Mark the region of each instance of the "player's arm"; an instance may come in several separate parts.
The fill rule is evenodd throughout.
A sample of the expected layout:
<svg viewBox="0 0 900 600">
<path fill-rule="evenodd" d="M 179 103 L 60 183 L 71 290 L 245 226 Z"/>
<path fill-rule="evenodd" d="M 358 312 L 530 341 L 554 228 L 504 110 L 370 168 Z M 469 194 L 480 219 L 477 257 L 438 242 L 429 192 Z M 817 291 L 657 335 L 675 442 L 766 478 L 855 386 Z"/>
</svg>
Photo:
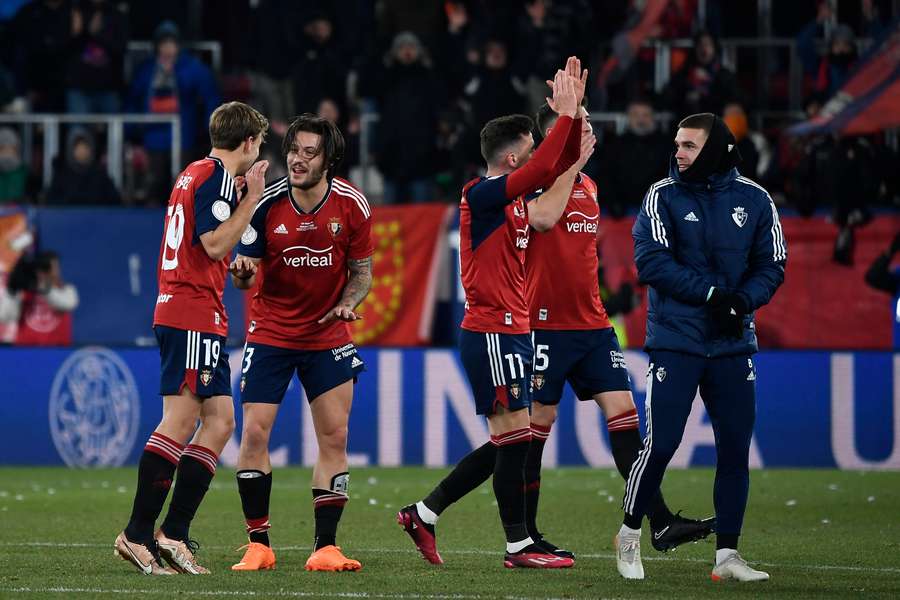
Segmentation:
<svg viewBox="0 0 900 600">
<path fill-rule="evenodd" d="M 675 256 L 672 246 L 675 242 L 673 235 L 674 229 L 664 200 L 652 186 L 646 196 L 633 228 L 635 262 L 641 282 L 654 287 L 657 291 L 686 304 L 700 306 L 706 303 L 715 283 L 712 278 L 680 263 Z"/>
<path fill-rule="evenodd" d="M 768 303 L 777 289 L 784 281 L 787 252 L 786 242 L 775 205 L 766 193 L 767 206 L 758 222 L 754 237 L 754 244 L 748 260 L 748 267 L 735 293 L 744 300 L 750 312 Z"/>
<path fill-rule="evenodd" d="M 229 270 L 232 282 L 235 288 L 243 290 L 251 289 L 255 285 L 256 279 L 256 274 L 258 270 L 259 258 L 251 257 L 238 254 L 229 266 Z"/>
<path fill-rule="evenodd" d="M 578 175 L 593 153 L 596 140 L 594 134 L 582 136 L 580 147 L 580 155 L 577 162 L 556 179 L 552 186 L 545 192 L 528 203 L 529 224 L 537 231 L 542 232 L 550 230 L 558 221 L 564 211 Z"/>
<path fill-rule="evenodd" d="M 199 238 L 208 256 L 213 260 L 220 260 L 228 255 L 238 242 L 246 229 L 261 198 L 265 187 L 265 175 L 269 162 L 264 160 L 256 163 L 249 169 L 245 176 L 248 191 L 246 197 L 242 199 L 232 214 L 224 221 L 214 226 L 200 224 L 202 220 L 198 215 L 197 220 Z M 195 208 L 198 214 L 205 212 L 212 203 L 208 201 L 209 195 L 198 190 Z"/>
<path fill-rule="evenodd" d="M 364 258 L 348 260 L 349 278 L 338 304 L 317 322 L 326 323 L 337 319 L 344 321 L 355 321 L 363 317 L 356 313 L 355 309 L 367 295 L 372 285 L 372 256 Z"/>
<path fill-rule="evenodd" d="M 527 163 L 507 176 L 505 193 L 507 199 L 512 199 L 537 189 L 569 168 L 577 159 L 577 154 L 570 156 L 565 151 L 570 134 L 574 130 L 573 135 L 578 135 L 580 141 L 581 123 L 580 117 L 576 118 L 580 111 L 580 107 L 576 102 L 575 79 L 561 69 L 556 75 L 553 84 L 553 98 L 548 100 L 552 109 L 560 115 L 551 131 Z"/>
</svg>

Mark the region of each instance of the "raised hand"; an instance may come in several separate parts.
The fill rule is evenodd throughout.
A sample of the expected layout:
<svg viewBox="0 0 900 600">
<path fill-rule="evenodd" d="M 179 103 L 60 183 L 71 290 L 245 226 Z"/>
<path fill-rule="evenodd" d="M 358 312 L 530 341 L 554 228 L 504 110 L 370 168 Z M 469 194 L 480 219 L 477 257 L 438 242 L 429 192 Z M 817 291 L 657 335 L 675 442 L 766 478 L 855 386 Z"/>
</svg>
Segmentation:
<svg viewBox="0 0 900 600">
<path fill-rule="evenodd" d="M 247 194 L 247 199 L 254 202 L 258 202 L 261 198 L 265 187 L 265 176 L 269 163 L 267 160 L 261 160 L 252 165 L 245 175 L 246 184 L 248 189 Z"/>
<path fill-rule="evenodd" d="M 595 135 L 592 133 L 585 134 L 583 131 L 581 139 L 580 155 L 578 159 L 571 168 L 577 171 L 581 171 L 588 161 L 594 152 L 597 140 Z"/>
<path fill-rule="evenodd" d="M 565 115 L 574 118 L 580 109 L 580 104 L 576 101 L 575 80 L 563 70 L 558 70 L 552 82 L 548 81 L 553 93 L 553 97 L 546 99 L 551 109 L 559 115 Z"/>
<path fill-rule="evenodd" d="M 580 60 L 574 56 L 570 56 L 567 61 L 565 71 L 574 81 L 577 105 L 581 106 L 585 93 L 587 81 L 588 73 L 587 69 L 582 70 Z"/>
</svg>

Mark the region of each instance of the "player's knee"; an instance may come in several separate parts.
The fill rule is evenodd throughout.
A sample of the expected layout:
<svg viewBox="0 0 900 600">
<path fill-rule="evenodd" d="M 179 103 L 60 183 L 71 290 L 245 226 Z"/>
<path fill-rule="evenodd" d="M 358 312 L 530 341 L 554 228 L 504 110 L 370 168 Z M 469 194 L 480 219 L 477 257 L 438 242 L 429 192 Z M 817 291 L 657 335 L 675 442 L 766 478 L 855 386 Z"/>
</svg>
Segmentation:
<svg viewBox="0 0 900 600">
<path fill-rule="evenodd" d="M 233 416 L 209 416 L 203 419 L 202 425 L 205 431 L 215 439 L 224 445 L 231 436 L 235 428 L 235 421 Z"/>
<path fill-rule="evenodd" d="M 348 427 L 344 425 L 330 428 L 326 431 L 323 431 L 319 437 L 319 451 L 330 456 L 343 455 L 346 451 L 346 447 L 348 435 Z"/>
<path fill-rule="evenodd" d="M 679 446 L 679 440 L 663 441 L 653 440 L 651 448 L 649 460 L 653 461 L 657 463 L 666 464 L 672 459 Z"/>
<path fill-rule="evenodd" d="M 557 406 L 553 405 L 547 405 L 537 402 L 532 402 L 532 410 L 530 419 L 532 424 L 544 427 L 550 427 L 555 423 L 557 416 Z"/>
<path fill-rule="evenodd" d="M 244 422 L 241 442 L 242 450 L 252 453 L 262 451 L 267 447 L 270 433 L 270 429 L 258 423 L 249 420 Z"/>
<path fill-rule="evenodd" d="M 158 431 L 172 438 L 176 441 L 183 444 L 189 440 L 197 428 L 198 418 L 193 415 L 166 415 L 162 420 L 157 428 Z"/>
</svg>

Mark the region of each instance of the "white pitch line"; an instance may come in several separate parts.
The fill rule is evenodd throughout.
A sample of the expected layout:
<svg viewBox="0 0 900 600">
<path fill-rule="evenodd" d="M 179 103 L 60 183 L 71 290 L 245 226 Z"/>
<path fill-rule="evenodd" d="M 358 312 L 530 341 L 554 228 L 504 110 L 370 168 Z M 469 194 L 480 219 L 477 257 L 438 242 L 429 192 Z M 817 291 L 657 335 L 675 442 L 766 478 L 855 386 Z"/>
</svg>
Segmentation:
<svg viewBox="0 0 900 600">
<path fill-rule="evenodd" d="M 459 594 L 402 594 L 355 592 L 334 592 L 330 593 L 314 592 L 288 591 L 283 590 L 262 592 L 229 590 L 180 590 L 176 593 L 180 596 L 249 597 L 279 597 L 302 598 L 315 597 L 412 600 L 474 600 L 502 598 L 504 600 L 564 600 L 560 598 L 517 596 L 490 596 Z M 125 594 L 129 595 L 140 594 L 162 595 L 171 594 L 171 590 L 157 589 L 121 589 L 52 587 L 38 588 L 21 587 L 19 588 L 0 588 L 0 592 L 24 594 L 44 594 L 49 593 L 72 594 L 108 594 L 112 595 Z M 613 598 L 603 598 L 602 600 L 617 600 Z"/>
<path fill-rule="evenodd" d="M 784 563 L 778 563 L 751 561 L 754 565 L 790 569 L 823 570 L 888 573 L 900 573 L 900 567 L 872 567 L 841 565 L 819 565 Z M 87 543 L 48 542 L 0 542 L 0 546 L 17 547 L 75 548 L 111 548 L 112 544 Z M 651 556 L 642 556 L 644 561 L 705 563 L 712 564 L 712 560 L 708 559 L 668 556 L 655 557 Z M 442 549 L 441 554 L 499 556 L 500 552 L 473 549 L 463 550 L 448 550 Z M 414 554 L 418 551 L 408 548 L 401 549 L 395 548 L 354 548 L 358 552 L 370 552 L 374 553 L 399 552 L 410 554 Z M 579 553 L 576 557 L 595 559 L 615 559 L 615 553 Z M 288 545 L 275 547 L 280 551 L 308 551 L 313 548 L 309 546 Z M 238 549 L 225 545 L 210 545 L 203 548 L 215 550 L 221 550 Z"/>
</svg>

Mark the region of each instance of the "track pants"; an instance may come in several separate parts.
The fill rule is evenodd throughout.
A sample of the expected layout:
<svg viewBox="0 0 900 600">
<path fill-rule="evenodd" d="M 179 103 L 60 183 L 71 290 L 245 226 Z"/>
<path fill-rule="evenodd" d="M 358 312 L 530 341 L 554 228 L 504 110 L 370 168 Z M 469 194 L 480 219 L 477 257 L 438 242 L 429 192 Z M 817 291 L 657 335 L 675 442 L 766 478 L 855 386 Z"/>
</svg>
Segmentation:
<svg viewBox="0 0 900 600">
<path fill-rule="evenodd" d="M 716 443 L 717 461 L 714 489 L 714 503 L 717 520 L 717 532 L 723 534 L 740 534 L 749 491 L 749 450 L 755 417 L 755 368 L 749 355 L 709 358 L 669 351 L 651 351 L 645 404 L 647 431 L 643 449 L 630 470 L 623 504 L 626 513 L 633 516 L 644 516 L 649 503 L 659 488 L 667 466 L 678 447 L 698 388 L 710 418 Z"/>
</svg>

